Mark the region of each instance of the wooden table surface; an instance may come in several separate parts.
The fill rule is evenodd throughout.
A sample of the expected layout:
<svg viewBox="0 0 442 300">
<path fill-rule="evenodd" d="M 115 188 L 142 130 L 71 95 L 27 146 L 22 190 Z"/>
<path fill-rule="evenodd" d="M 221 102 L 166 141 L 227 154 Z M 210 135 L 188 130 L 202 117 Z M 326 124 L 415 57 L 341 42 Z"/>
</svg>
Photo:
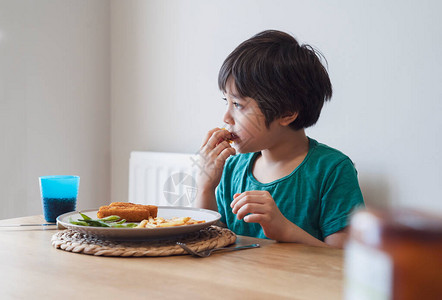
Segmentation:
<svg viewBox="0 0 442 300">
<path fill-rule="evenodd" d="M 214 254 L 207 258 L 196 258 L 186 255 L 182 256 L 131 258 L 93 256 L 68 252 L 54 248 L 51 244 L 51 236 L 57 232 L 56 226 L 44 227 L 3 227 L 8 224 L 45 223 L 43 216 L 32 216 L 0 221 L 0 264 L 1 268 L 0 291 L 0 299 L 94 299 L 167 299 L 175 298 L 184 299 L 342 299 L 343 289 L 343 250 L 312 247 L 291 243 L 279 243 L 269 240 L 238 236 L 237 245 L 260 243 L 261 248 Z"/>
</svg>

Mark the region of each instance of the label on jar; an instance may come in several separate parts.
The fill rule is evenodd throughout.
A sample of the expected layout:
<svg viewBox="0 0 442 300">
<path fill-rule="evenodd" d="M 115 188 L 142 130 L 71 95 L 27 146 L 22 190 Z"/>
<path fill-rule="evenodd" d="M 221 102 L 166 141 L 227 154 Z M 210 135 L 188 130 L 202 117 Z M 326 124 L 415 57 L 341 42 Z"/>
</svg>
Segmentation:
<svg viewBox="0 0 442 300">
<path fill-rule="evenodd" d="M 345 284 L 344 291 L 346 300 L 353 300 L 392 299 L 392 292 L 393 264 L 390 256 L 378 250 L 364 245 L 355 241 L 349 241 L 345 249 L 344 280 Z"/>
</svg>

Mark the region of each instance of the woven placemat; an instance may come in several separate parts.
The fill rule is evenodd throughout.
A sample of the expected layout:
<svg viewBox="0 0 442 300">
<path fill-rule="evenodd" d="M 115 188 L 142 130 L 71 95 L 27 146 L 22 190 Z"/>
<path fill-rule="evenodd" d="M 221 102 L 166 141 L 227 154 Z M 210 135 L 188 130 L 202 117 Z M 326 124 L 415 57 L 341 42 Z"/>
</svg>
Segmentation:
<svg viewBox="0 0 442 300">
<path fill-rule="evenodd" d="M 52 238 L 52 245 L 57 249 L 77 253 L 100 256 L 140 257 L 147 256 L 161 256 L 180 255 L 187 254 L 180 246 L 176 245 L 176 242 L 186 243 L 191 248 L 196 251 L 201 251 L 226 246 L 232 244 L 236 241 L 236 235 L 228 229 L 215 226 L 211 226 L 196 232 L 177 237 L 172 237 L 169 239 L 159 239 L 143 241 L 116 241 L 101 239 L 99 237 L 82 233 L 69 229 L 54 234 Z"/>
</svg>

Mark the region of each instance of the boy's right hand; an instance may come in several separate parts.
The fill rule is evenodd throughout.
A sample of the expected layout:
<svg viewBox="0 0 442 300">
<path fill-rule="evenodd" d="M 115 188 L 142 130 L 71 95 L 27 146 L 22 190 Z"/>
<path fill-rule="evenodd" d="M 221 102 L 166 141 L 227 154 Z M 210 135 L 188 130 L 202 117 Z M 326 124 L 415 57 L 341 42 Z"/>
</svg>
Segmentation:
<svg viewBox="0 0 442 300">
<path fill-rule="evenodd" d="M 225 162 L 230 155 L 235 155 L 236 151 L 227 140 L 231 138 L 230 132 L 226 130 L 218 128 L 214 128 L 207 133 L 199 153 L 201 158 L 199 165 L 200 169 L 197 180 L 198 185 L 198 189 L 206 190 L 211 189 L 215 190 L 220 181 Z"/>
</svg>

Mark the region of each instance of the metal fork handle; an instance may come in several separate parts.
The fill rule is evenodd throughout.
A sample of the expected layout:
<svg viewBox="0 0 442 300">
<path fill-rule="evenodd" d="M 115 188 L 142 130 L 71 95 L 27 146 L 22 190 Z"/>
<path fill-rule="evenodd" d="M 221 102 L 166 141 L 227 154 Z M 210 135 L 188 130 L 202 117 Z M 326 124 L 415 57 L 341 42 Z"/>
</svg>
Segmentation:
<svg viewBox="0 0 442 300">
<path fill-rule="evenodd" d="M 210 252 L 221 250 L 233 251 L 245 249 L 250 248 L 256 248 L 261 246 L 258 244 L 252 244 L 250 245 L 241 246 L 235 247 L 222 247 L 209 250 L 212 251 Z"/>
</svg>

